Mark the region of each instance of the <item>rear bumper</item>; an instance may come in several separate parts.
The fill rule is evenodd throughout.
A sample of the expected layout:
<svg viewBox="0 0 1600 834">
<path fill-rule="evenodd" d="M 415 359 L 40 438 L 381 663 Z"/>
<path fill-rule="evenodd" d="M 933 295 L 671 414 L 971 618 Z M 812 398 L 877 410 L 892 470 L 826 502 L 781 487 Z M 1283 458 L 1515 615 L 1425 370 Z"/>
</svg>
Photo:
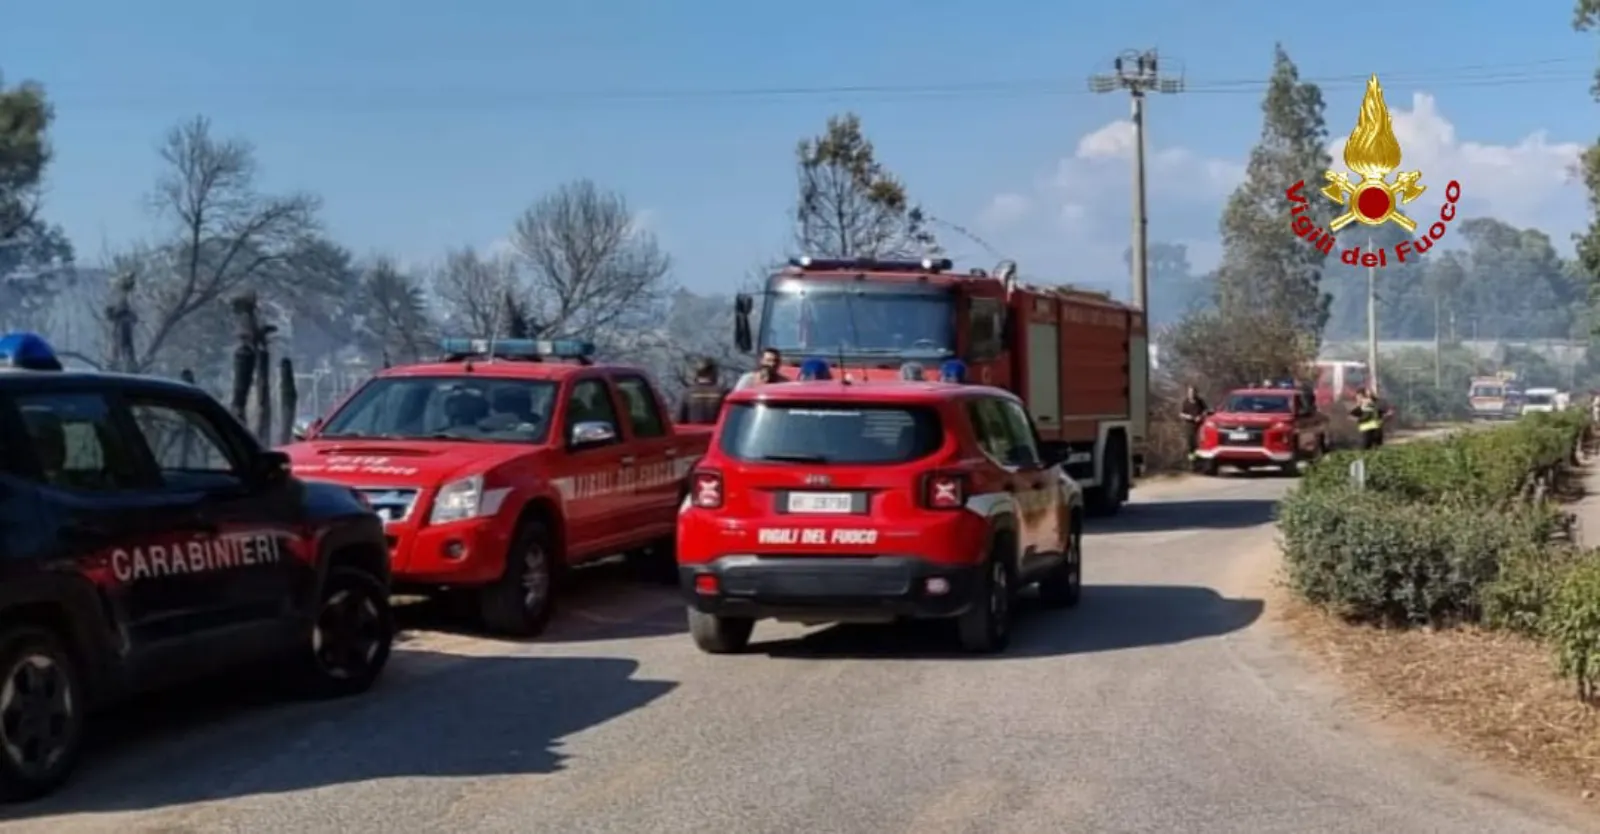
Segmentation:
<svg viewBox="0 0 1600 834">
<path fill-rule="evenodd" d="M 1260 446 L 1218 446 L 1218 447 L 1199 449 L 1195 453 L 1198 458 L 1223 464 L 1244 463 L 1258 464 L 1273 463 L 1289 463 L 1295 460 L 1295 452 L 1271 450 Z"/>
<path fill-rule="evenodd" d="M 822 622 L 851 621 L 879 621 L 898 618 L 941 618 L 957 616 L 969 609 L 979 590 L 983 574 L 980 566 L 946 565 L 911 556 L 887 555 L 860 557 L 772 557 L 731 555 L 707 563 L 680 566 L 680 586 L 690 606 L 702 612 L 724 616 L 789 619 Z M 715 577 L 715 590 L 697 587 L 706 576 Z"/>
</svg>

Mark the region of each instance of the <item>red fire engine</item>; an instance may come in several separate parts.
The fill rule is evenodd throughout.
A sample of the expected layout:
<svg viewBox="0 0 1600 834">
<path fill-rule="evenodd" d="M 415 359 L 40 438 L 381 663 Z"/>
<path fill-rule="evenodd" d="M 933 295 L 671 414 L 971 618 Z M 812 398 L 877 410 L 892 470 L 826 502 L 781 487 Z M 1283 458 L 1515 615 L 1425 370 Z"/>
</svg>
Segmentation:
<svg viewBox="0 0 1600 834">
<path fill-rule="evenodd" d="M 932 378 L 943 362 L 957 358 L 967 366 L 966 381 L 1008 389 L 1023 399 L 1044 443 L 1086 491 L 1091 508 L 1101 515 L 1115 513 L 1126 499 L 1132 478 L 1142 465 L 1147 417 L 1148 342 L 1144 313 L 1103 294 L 1071 287 L 1038 286 L 1018 282 L 1016 263 L 1004 260 L 992 273 L 980 269 L 958 274 L 949 258 L 907 261 L 796 258 L 769 279 L 763 297 L 758 338 L 752 341 L 750 322 L 755 300 L 742 294 L 736 302 L 736 343 L 747 353 L 756 346 L 779 349 L 790 377 L 806 359 L 824 359 L 849 379 L 898 379 L 905 363 L 919 363 Z"/>
</svg>

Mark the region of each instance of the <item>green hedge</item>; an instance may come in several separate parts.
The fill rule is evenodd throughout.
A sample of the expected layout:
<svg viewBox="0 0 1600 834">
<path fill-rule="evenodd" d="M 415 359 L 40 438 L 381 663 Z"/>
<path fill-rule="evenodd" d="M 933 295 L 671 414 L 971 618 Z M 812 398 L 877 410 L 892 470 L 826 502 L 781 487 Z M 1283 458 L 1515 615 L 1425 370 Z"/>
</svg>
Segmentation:
<svg viewBox="0 0 1600 834">
<path fill-rule="evenodd" d="M 1390 626 L 1422 625 L 1441 626 L 1470 622 L 1541 638 L 1551 644 L 1559 673 L 1576 681 L 1580 698 L 1593 699 L 1600 687 L 1600 550 L 1583 551 L 1571 542 L 1571 516 L 1542 499 L 1562 471 L 1576 463 L 1579 447 L 1594 443 L 1587 414 L 1571 411 L 1531 415 L 1512 424 L 1360 452 L 1339 452 L 1316 464 L 1278 506 L 1288 584 L 1297 594 L 1350 620 Z M 1350 463 L 1365 460 L 1365 489 L 1350 484 Z"/>
</svg>

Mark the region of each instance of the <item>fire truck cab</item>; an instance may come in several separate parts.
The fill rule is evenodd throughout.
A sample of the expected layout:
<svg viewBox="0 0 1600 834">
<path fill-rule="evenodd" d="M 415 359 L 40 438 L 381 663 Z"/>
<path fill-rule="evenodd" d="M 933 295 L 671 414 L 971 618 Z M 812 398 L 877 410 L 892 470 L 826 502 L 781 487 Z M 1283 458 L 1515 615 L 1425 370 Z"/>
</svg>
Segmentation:
<svg viewBox="0 0 1600 834">
<path fill-rule="evenodd" d="M 1041 286 L 1019 282 L 1016 263 L 1003 260 L 992 273 L 979 268 L 957 273 L 948 257 L 911 260 L 831 259 L 800 257 L 770 277 L 763 291 L 758 333 L 750 326 L 756 299 L 741 293 L 736 303 L 735 341 L 741 350 L 777 349 L 791 378 L 806 360 L 827 361 L 835 375 L 853 381 L 903 379 L 908 363 L 932 380 L 943 362 L 959 358 L 967 368 L 967 382 L 1006 389 L 1020 396 L 1051 458 L 1062 462 L 1070 476 L 1085 488 L 1090 509 L 1100 515 L 1115 514 L 1127 498 L 1132 479 L 1142 468 L 1147 422 L 1148 339 L 1144 313 L 1101 293 L 1065 286 Z"/>
</svg>

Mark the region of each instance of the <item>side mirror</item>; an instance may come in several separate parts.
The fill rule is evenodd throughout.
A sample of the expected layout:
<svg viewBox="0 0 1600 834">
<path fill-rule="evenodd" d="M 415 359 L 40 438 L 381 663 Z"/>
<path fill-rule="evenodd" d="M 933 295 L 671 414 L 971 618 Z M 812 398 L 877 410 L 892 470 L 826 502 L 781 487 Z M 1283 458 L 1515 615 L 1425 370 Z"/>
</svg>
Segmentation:
<svg viewBox="0 0 1600 834">
<path fill-rule="evenodd" d="M 260 453 L 255 462 L 255 470 L 252 474 L 259 483 L 266 485 L 275 485 L 287 479 L 292 471 L 292 463 L 288 454 L 278 450 L 268 450 Z"/>
<path fill-rule="evenodd" d="M 575 447 L 595 445 L 612 442 L 618 438 L 616 427 L 611 423 L 604 421 L 584 421 L 575 424 L 570 430 L 569 444 Z"/>
</svg>

